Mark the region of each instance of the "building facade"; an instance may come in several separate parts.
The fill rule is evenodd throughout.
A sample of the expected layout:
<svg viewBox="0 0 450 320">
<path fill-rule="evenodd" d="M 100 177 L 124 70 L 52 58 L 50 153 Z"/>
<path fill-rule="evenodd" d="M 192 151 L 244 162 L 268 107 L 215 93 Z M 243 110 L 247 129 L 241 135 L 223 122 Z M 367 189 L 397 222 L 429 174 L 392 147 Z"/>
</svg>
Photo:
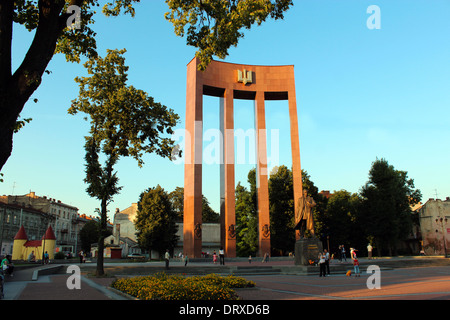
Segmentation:
<svg viewBox="0 0 450 320">
<path fill-rule="evenodd" d="M 423 249 L 425 255 L 442 255 L 450 253 L 450 197 L 447 197 L 446 200 L 434 199 L 430 199 L 418 210 L 419 214 L 421 234 L 422 235 Z"/>
<path fill-rule="evenodd" d="M 0 255 L 12 254 L 14 242 L 14 238 L 22 225 L 26 228 L 29 241 L 30 240 L 40 240 L 45 231 L 48 227 L 51 220 L 51 216 L 43 211 L 13 203 L 9 204 L 0 202 Z"/>
<path fill-rule="evenodd" d="M 51 225 L 56 237 L 56 252 L 70 252 L 75 253 L 78 251 L 80 230 L 84 226 L 85 222 L 78 213 L 78 208 L 64 203 L 59 200 L 45 196 L 37 196 L 35 192 L 30 192 L 29 194 L 23 195 L 9 195 L 0 196 L 0 202 L 9 206 L 10 210 L 16 208 L 16 212 L 11 212 L 12 226 L 16 234 L 22 224 L 27 229 L 27 233 L 30 239 L 46 230 Z M 22 212 L 26 212 L 19 215 L 17 208 L 21 208 Z M 46 219 L 38 218 L 39 214 L 44 215 Z M 34 215 L 36 217 L 31 217 L 29 213 Z M 14 231 L 7 229 L 9 233 Z M 5 218 L 8 219 L 8 214 Z"/>
<path fill-rule="evenodd" d="M 140 253 L 141 251 L 138 245 L 136 235 L 135 220 L 137 215 L 138 207 L 138 203 L 133 203 L 131 206 L 121 211 L 117 208 L 114 216 L 113 231 L 113 236 L 109 238 L 105 244 L 112 245 L 119 244 L 122 249 L 122 257 L 126 257 L 132 253 Z M 218 252 L 220 245 L 220 223 L 204 223 L 202 227 L 203 238 L 202 247 L 202 253 L 208 253 L 212 254 L 214 251 Z M 178 228 L 177 235 L 179 238 L 177 245 L 174 249 L 174 255 L 177 256 L 183 253 L 184 236 L 183 233 L 183 223 L 176 222 Z M 158 253 L 154 252 L 150 254 L 152 258 L 158 259 L 159 257 Z"/>
</svg>

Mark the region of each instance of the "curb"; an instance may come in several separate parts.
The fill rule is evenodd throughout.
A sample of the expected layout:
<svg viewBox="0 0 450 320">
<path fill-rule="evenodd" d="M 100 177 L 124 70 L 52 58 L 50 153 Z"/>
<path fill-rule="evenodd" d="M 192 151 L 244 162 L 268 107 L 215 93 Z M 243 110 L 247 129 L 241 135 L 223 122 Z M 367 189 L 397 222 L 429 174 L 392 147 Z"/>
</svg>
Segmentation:
<svg viewBox="0 0 450 320">
<path fill-rule="evenodd" d="M 56 266 L 51 266 L 39 269 L 34 271 L 32 277 L 31 281 L 37 281 L 40 275 L 49 275 L 54 274 L 60 271 L 60 269 L 64 266 L 62 265 L 54 265 Z"/>
</svg>

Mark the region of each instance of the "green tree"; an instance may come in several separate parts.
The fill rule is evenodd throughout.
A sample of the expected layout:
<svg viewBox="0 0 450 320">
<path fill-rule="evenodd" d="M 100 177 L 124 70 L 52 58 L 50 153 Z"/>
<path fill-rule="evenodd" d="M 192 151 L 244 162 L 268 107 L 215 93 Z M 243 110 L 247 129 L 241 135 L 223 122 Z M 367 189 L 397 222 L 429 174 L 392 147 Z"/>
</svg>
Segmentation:
<svg viewBox="0 0 450 320">
<path fill-rule="evenodd" d="M 176 187 L 176 189 L 169 194 L 170 200 L 174 209 L 177 214 L 177 221 L 183 221 L 184 211 L 184 187 Z M 219 222 L 219 214 L 211 208 L 210 204 L 207 198 L 202 194 L 202 221 L 208 223 L 215 223 Z"/>
<path fill-rule="evenodd" d="M 97 57 L 97 34 L 92 28 L 100 4 L 100 0 L 0 0 L 0 115 L 0 171 L 11 154 L 13 146 L 13 136 L 20 115 L 26 103 L 41 83 L 44 72 L 55 53 L 65 54 L 67 61 L 80 63 L 82 57 L 93 58 Z M 275 19 L 283 18 L 283 14 L 292 4 L 292 0 L 236 0 L 230 1 L 226 0 L 214 1 L 208 0 L 196 1 L 166 0 L 169 10 L 166 14 L 166 19 L 172 23 L 178 36 L 183 36 L 187 28 L 187 44 L 198 48 L 197 56 L 203 61 L 201 65 L 204 69 L 214 54 L 222 58 L 227 54 L 228 47 L 237 45 L 238 39 L 244 35 L 239 31 L 244 28 L 249 29 L 253 23 L 260 24 L 270 16 Z M 20 66 L 13 72 L 12 65 L 13 25 L 20 24 L 30 31 L 35 31 L 35 36 Z M 134 4 L 141 0 L 110 0 L 103 5 L 102 11 L 105 16 L 117 16 L 123 13 L 135 16 Z M 69 6 L 78 6 L 81 10 L 80 29 L 66 26 L 72 19 L 74 11 L 68 11 Z"/>
<path fill-rule="evenodd" d="M 97 262 L 97 275 L 104 275 L 103 262 L 104 239 L 107 235 L 107 206 L 121 189 L 118 185 L 118 178 L 114 168 L 120 157 L 133 157 L 141 168 L 143 164 L 142 157 L 144 153 L 154 153 L 163 157 L 170 157 L 173 146 L 173 141 L 165 136 L 173 133 L 172 128 L 177 124 L 178 116 L 170 109 L 156 102 L 143 91 L 127 85 L 127 68 L 123 55 L 125 50 L 109 50 L 105 58 L 98 57 L 84 63 L 90 77 L 75 78 L 80 87 L 78 99 L 74 100 L 68 113 L 74 115 L 81 111 L 88 116 L 84 119 L 90 122 L 91 127 L 85 143 L 86 155 L 86 177 L 84 181 L 88 184 L 87 193 L 101 202 L 100 212 L 99 256 Z M 99 154 L 103 154 L 105 163 L 102 167 Z"/>
<path fill-rule="evenodd" d="M 177 214 L 177 221 L 181 222 L 183 221 L 184 205 L 184 188 L 182 187 L 176 187 L 174 191 L 173 191 L 169 194 L 169 198 L 171 202 L 173 209 Z"/>
<path fill-rule="evenodd" d="M 271 230 L 271 246 L 275 253 L 285 254 L 286 252 L 293 251 L 295 244 L 294 220 L 295 216 L 294 212 L 293 183 L 292 170 L 285 166 L 280 166 L 272 170 L 269 181 L 269 203 Z M 248 190 L 239 183 L 236 188 L 236 208 L 237 240 L 237 251 L 239 255 L 245 256 L 249 254 L 257 252 L 258 244 L 257 190 L 256 185 L 256 169 L 251 169 L 248 174 L 248 181 L 250 188 Z M 317 204 L 313 211 L 315 219 L 316 234 L 320 234 L 323 225 L 320 219 L 323 215 L 326 204 L 326 198 L 320 195 L 317 188 L 307 172 L 302 169 L 302 178 L 303 188 L 308 191 L 308 194 L 313 197 Z"/>
<path fill-rule="evenodd" d="M 361 248 L 362 243 L 361 238 L 361 228 L 357 220 L 358 211 L 360 207 L 361 200 L 359 195 L 355 193 L 351 193 L 345 190 L 342 190 L 334 192 L 327 202 L 325 210 L 321 216 L 322 232 L 325 236 L 329 236 L 330 248 L 331 251 L 337 251 L 339 245 L 344 244 L 347 248 L 350 246 Z"/>
<path fill-rule="evenodd" d="M 362 187 L 361 194 L 363 198 L 359 220 L 365 231 L 368 237 L 373 237 L 380 256 L 387 249 L 390 256 L 396 249 L 396 243 L 400 240 L 405 239 L 411 231 L 412 217 L 411 205 L 417 204 L 420 200 L 422 196 L 420 190 L 415 189 L 413 179 L 408 179 L 407 172 L 397 170 L 384 159 L 377 159 L 372 164 L 369 174 L 369 181 Z"/>
<path fill-rule="evenodd" d="M 239 182 L 235 190 L 235 209 L 237 230 L 237 241 L 236 245 L 237 249 L 237 256 L 243 256 L 256 255 L 258 247 L 258 221 L 256 213 L 256 204 L 250 191 L 249 191 L 243 186 Z"/>
<path fill-rule="evenodd" d="M 220 219 L 220 217 L 219 213 L 218 213 L 212 209 L 208 200 L 203 194 L 202 197 L 202 221 L 208 223 L 218 223 Z"/>
<path fill-rule="evenodd" d="M 294 251 L 295 240 L 294 223 L 295 223 L 293 181 L 292 171 L 287 167 L 283 165 L 273 169 L 270 175 L 268 184 L 269 188 L 269 202 L 271 234 L 271 246 L 272 252 L 276 252 L 283 255 L 290 251 Z"/>
<path fill-rule="evenodd" d="M 172 206 L 169 195 L 159 184 L 156 187 L 148 189 L 140 195 L 140 199 L 138 203 L 138 210 L 135 222 L 137 233 L 137 237 L 139 245 L 149 251 L 154 250 L 158 252 L 161 258 L 168 248 L 171 252 L 176 245 L 178 240 L 176 223 L 177 215 Z"/>
<path fill-rule="evenodd" d="M 99 228 L 99 224 L 97 221 L 91 220 L 86 223 L 80 231 L 81 249 L 85 252 L 90 252 L 92 243 L 96 243 L 98 240 Z"/>
<path fill-rule="evenodd" d="M 241 30 L 244 28 L 249 29 L 255 24 L 260 25 L 269 17 L 275 19 L 282 19 L 284 12 L 288 10 L 293 4 L 293 0 L 277 0 L 273 1 L 267 0 L 205 0 L 201 1 L 189 0 L 166 0 L 171 11 L 165 14 L 166 19 L 173 23 L 177 36 L 184 36 L 186 33 L 187 44 L 195 47 L 199 49 L 196 55 L 201 61 L 200 67 L 203 71 L 212 59 L 214 55 L 224 59 L 228 54 L 228 49 L 232 46 L 237 46 L 239 39 L 245 36 Z"/>
</svg>

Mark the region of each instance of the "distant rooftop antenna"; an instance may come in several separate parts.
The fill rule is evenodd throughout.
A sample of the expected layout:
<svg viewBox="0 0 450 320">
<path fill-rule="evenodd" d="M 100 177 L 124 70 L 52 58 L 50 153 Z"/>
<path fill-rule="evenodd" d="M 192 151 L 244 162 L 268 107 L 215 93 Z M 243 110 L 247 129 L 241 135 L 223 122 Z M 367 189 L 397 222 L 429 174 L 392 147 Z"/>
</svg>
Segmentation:
<svg viewBox="0 0 450 320">
<path fill-rule="evenodd" d="M 433 190 L 435 191 L 436 201 L 438 198 L 438 194 L 437 189 Z"/>
<path fill-rule="evenodd" d="M 16 182 L 14 182 L 13 185 L 12 191 L 12 195 L 14 195 L 15 188 L 16 184 Z"/>
</svg>

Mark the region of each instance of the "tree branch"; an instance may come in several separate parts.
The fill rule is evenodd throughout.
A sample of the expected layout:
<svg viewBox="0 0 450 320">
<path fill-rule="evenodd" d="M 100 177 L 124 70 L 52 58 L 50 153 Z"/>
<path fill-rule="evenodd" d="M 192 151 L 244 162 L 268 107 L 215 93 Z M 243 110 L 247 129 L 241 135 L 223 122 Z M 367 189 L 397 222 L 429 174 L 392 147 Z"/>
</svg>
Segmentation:
<svg viewBox="0 0 450 320">
<path fill-rule="evenodd" d="M 40 85 L 42 76 L 54 54 L 58 39 L 66 25 L 62 23 L 62 10 L 65 4 L 65 0 L 39 0 L 38 6 L 39 10 L 39 23 L 32 43 L 22 63 L 13 75 L 9 90 L 16 98 L 22 108 L 26 102 L 33 93 Z M 19 114 L 21 110 L 17 110 L 15 113 Z"/>
<path fill-rule="evenodd" d="M 13 18 L 14 2 L 9 0 L 0 0 L 0 90 L 6 89 L 6 84 L 10 81 L 11 73 L 11 63 L 12 57 L 11 52 L 12 40 L 13 22 Z"/>
</svg>

